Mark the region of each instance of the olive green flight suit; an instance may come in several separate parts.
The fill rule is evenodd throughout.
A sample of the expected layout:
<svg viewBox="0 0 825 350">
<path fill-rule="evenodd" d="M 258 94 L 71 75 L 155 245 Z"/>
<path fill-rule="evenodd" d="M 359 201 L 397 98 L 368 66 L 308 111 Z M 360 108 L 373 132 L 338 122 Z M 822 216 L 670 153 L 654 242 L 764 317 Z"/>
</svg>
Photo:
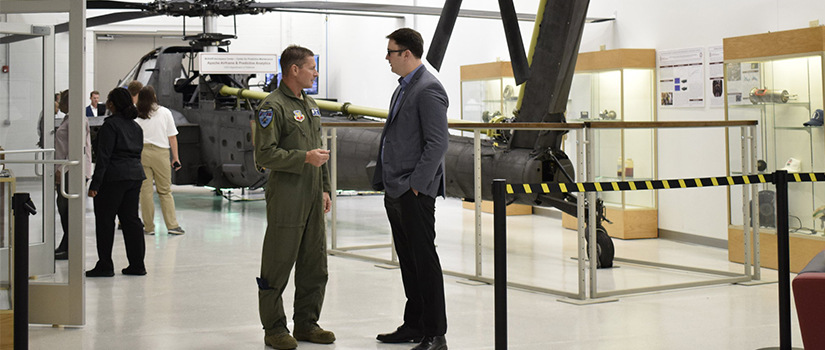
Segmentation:
<svg viewBox="0 0 825 350">
<path fill-rule="evenodd" d="M 319 168 L 305 162 L 306 151 L 322 147 L 320 110 L 312 98 L 301 92 L 303 99 L 299 99 L 282 83 L 279 88 L 263 100 L 256 115 L 255 146 L 255 158 L 258 166 L 269 169 L 270 173 L 265 190 L 267 214 L 267 227 L 262 250 L 261 275 L 258 280 L 259 292 L 259 310 L 262 323 L 267 335 L 288 332 L 287 322 L 283 306 L 282 294 L 287 284 L 291 269 L 295 264 L 295 295 L 293 320 L 296 328 L 306 329 L 317 324 L 321 310 L 328 278 L 323 193 L 330 191 L 328 164 Z"/>
</svg>

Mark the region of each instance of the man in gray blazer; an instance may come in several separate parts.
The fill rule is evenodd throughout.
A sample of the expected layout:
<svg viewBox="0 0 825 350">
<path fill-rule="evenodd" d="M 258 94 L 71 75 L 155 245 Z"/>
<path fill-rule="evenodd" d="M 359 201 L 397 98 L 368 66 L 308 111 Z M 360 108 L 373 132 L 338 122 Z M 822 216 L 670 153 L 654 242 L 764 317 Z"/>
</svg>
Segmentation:
<svg viewBox="0 0 825 350">
<path fill-rule="evenodd" d="M 390 111 L 382 133 L 373 181 L 373 188 L 385 191 L 385 206 L 391 227 L 407 300 L 404 313 L 404 322 L 395 332 L 378 335 L 377 340 L 388 343 L 420 342 L 413 350 L 446 350 L 446 313 L 442 270 L 435 246 L 435 197 L 445 195 L 444 159 L 448 146 L 447 112 L 448 98 L 443 85 L 422 65 L 423 40 L 419 32 L 404 27 L 388 35 L 387 57 L 392 71 L 401 77 L 391 100 Z"/>
</svg>

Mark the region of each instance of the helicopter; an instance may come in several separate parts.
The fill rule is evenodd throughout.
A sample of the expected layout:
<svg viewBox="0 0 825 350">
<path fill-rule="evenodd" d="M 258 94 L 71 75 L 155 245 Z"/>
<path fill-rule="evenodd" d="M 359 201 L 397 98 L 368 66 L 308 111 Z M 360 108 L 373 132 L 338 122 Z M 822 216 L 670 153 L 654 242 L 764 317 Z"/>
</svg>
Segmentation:
<svg viewBox="0 0 825 350">
<path fill-rule="evenodd" d="M 512 0 L 499 0 L 501 12 L 461 10 L 461 0 L 447 0 L 443 8 L 335 2 L 303 1 L 260 3 L 250 0 L 160 0 L 150 3 L 88 0 L 87 9 L 126 10 L 86 19 L 89 26 L 108 24 L 134 19 L 162 15 L 203 18 L 203 33 L 185 37 L 190 46 L 159 47 L 143 56 L 118 85 L 124 86 L 134 79 L 155 88 L 159 104 L 172 110 L 179 133 L 178 138 L 180 159 L 187 159 L 183 167 L 173 175 L 173 184 L 207 186 L 219 189 L 264 187 L 268 174 L 259 170 L 255 163 L 251 121 L 258 101 L 220 93 L 224 87 L 250 89 L 251 74 L 200 74 L 195 63 L 199 54 L 225 51 L 234 35 L 217 33 L 216 16 L 234 16 L 275 11 L 359 15 L 366 13 L 385 13 L 438 15 L 439 21 L 426 58 L 436 70 L 440 69 L 457 17 L 502 19 L 516 83 L 522 85 L 522 99 L 515 116 L 496 118 L 503 125 L 494 138 L 482 141 L 482 182 L 491 183 L 494 178 L 503 178 L 512 183 L 575 182 L 573 164 L 560 146 L 567 131 L 506 130 L 506 123 L 533 122 L 566 122 L 564 114 L 582 34 L 585 23 L 606 20 L 586 18 L 589 0 L 546 0 L 539 15 L 516 14 Z M 380 135 L 380 128 L 340 128 L 337 134 L 338 149 L 337 168 L 339 189 L 371 190 L 369 163 L 377 158 Z M 473 199 L 473 139 L 452 135 L 446 158 L 446 192 L 449 197 Z M 573 216 L 577 215 L 577 195 L 565 193 L 533 193 L 512 195 L 507 201 L 531 205 L 554 207 Z M 596 202 L 597 266 L 604 269 L 613 266 L 614 245 L 601 222 L 607 220 L 601 199 Z M 518 25 L 519 20 L 537 20 L 541 20 L 532 50 L 531 61 L 527 59 Z M 341 111 L 326 111 L 323 122 L 355 120 Z M 492 189 L 483 185 L 482 198 L 492 199 Z M 26 39 L 15 36 L 0 37 L 0 43 Z M 66 31 L 69 26 L 57 25 L 55 32 Z"/>
</svg>

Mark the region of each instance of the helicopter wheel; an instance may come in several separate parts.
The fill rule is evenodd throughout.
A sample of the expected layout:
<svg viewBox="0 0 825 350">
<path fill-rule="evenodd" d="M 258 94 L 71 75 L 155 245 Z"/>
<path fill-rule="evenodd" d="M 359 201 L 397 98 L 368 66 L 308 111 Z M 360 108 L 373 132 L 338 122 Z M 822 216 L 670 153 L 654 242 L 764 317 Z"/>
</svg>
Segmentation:
<svg viewBox="0 0 825 350">
<path fill-rule="evenodd" d="M 611 238 L 607 233 L 606 229 L 599 224 L 596 229 L 597 249 L 597 268 L 610 268 L 613 266 L 614 250 L 614 246 Z M 590 249 L 589 234 L 587 234 L 589 228 L 586 228 L 585 238 L 587 243 L 587 250 L 588 258 L 590 258 Z"/>
</svg>

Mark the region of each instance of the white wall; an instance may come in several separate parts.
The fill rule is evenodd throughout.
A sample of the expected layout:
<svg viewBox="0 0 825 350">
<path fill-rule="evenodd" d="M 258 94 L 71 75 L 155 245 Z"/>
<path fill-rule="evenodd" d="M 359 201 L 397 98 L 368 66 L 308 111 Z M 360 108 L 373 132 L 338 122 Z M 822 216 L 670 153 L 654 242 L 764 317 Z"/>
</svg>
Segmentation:
<svg viewBox="0 0 825 350">
<path fill-rule="evenodd" d="M 361 105 L 385 108 L 397 82 L 384 59 L 387 34 L 401 26 L 412 26 L 421 32 L 428 44 L 437 22 L 436 17 L 410 16 L 399 18 L 383 18 L 302 14 L 270 13 L 256 16 L 239 16 L 238 37 L 229 49 L 233 52 L 278 53 L 289 44 L 301 44 L 321 55 L 320 95 Z M 739 1 L 720 1 L 698 0 L 687 2 L 647 0 L 620 1 L 610 0 L 592 0 L 588 14 L 592 17 L 617 17 L 615 22 L 586 25 L 581 46 L 581 52 L 596 51 L 602 44 L 608 49 L 635 48 L 671 49 L 722 45 L 722 38 L 807 27 L 810 20 L 825 20 L 825 2 L 810 0 L 786 1 L 773 0 Z M 662 131 L 658 133 L 659 178 L 714 176 L 726 173 L 724 130 L 679 130 Z M 452 98 L 448 116 L 458 119 L 460 111 L 459 66 L 509 58 L 501 23 L 493 20 L 460 19 L 457 23 L 439 77 Z M 723 188 L 659 192 L 659 227 L 664 229 L 726 240 L 727 195 Z M 94 31 L 180 31 L 182 18 L 157 17 L 89 29 L 87 37 L 87 89 L 93 89 Z M 724 110 L 708 107 L 658 109 L 658 119 L 662 121 L 691 120 L 724 120 Z M 68 65 L 65 55 L 57 55 L 56 91 L 68 86 Z M 52 24 L 65 20 L 65 15 L 14 17 L 27 23 Z M 495 0 L 464 1 L 463 8 L 495 10 L 499 7 Z M 384 3 L 441 7 L 443 0 L 402 0 Z M 539 0 L 515 0 L 517 12 L 536 12 Z M 232 19 L 221 17 L 218 22 L 220 32 L 233 33 Z M 56 46 L 58 51 L 68 52 L 66 34 L 58 34 Z M 532 34 L 533 24 L 522 22 L 521 29 L 526 44 Z M 9 92 L 4 84 L 0 84 L 0 107 L 9 101 Z M 199 31 L 200 20 L 187 19 L 188 32 Z M 12 136 L 0 126 L 0 145 Z M 135 62 L 112 62 L 126 66 L 131 67 Z M 89 17 L 104 13 L 89 10 Z M 0 83 L 8 76 L 0 76 Z"/>
</svg>

